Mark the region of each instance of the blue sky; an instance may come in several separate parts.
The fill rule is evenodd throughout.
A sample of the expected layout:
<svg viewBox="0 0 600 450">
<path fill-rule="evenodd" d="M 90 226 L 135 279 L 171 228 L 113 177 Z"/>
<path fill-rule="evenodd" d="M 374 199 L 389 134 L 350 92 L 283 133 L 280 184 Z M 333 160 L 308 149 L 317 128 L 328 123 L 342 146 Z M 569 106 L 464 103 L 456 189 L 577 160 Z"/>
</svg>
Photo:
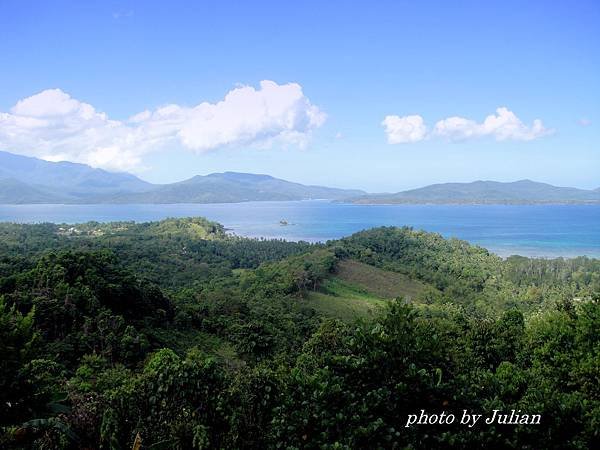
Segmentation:
<svg viewBox="0 0 600 450">
<path fill-rule="evenodd" d="M 112 169 L 129 170 L 152 182 L 172 182 L 200 174 L 229 170 L 269 174 L 299 182 L 382 191 L 395 191 L 437 182 L 491 179 L 507 181 L 525 178 L 592 189 L 600 186 L 600 3 L 596 1 L 507 1 L 249 2 L 107 1 L 101 2 L 0 0 L 0 149 L 53 160 L 66 159 Z M 265 88 L 260 81 L 272 80 Z"/>
</svg>

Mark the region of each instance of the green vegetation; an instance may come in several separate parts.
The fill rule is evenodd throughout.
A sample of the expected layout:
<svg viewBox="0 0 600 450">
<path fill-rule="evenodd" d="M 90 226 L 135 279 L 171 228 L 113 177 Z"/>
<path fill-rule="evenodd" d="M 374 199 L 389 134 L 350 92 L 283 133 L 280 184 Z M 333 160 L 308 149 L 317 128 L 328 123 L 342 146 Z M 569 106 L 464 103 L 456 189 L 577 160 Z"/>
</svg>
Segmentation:
<svg viewBox="0 0 600 450">
<path fill-rule="evenodd" d="M 0 225 L 0 448 L 13 449 L 129 449 L 138 435 L 143 449 L 274 448 L 372 449 L 441 448 L 588 449 L 600 445 L 600 260 L 585 258 L 543 260 L 514 257 L 504 260 L 477 246 L 408 228 L 377 228 L 323 245 L 230 237 L 219 224 L 198 218 L 142 224 L 128 223 L 65 225 Z M 421 411 L 488 414 L 495 410 L 542 414 L 541 425 L 406 425 L 407 416 Z"/>
</svg>

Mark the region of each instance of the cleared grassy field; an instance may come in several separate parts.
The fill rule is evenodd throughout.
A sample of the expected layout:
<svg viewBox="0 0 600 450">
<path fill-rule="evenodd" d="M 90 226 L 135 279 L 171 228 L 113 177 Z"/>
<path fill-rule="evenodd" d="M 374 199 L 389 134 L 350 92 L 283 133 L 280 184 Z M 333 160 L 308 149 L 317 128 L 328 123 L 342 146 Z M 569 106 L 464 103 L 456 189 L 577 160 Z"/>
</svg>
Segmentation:
<svg viewBox="0 0 600 450">
<path fill-rule="evenodd" d="M 397 297 L 403 297 L 409 300 L 414 298 L 427 287 L 424 283 L 411 279 L 405 275 L 387 271 L 353 260 L 338 261 L 337 270 L 331 278 L 324 280 L 318 292 L 309 292 L 302 301 L 305 305 L 313 308 L 327 316 L 349 321 L 359 318 L 367 319 L 375 316 L 379 313 L 388 301 Z"/>
<path fill-rule="evenodd" d="M 327 316 L 341 319 L 347 321 L 352 321 L 358 318 L 368 318 L 373 317 L 379 313 L 386 304 L 386 299 L 373 295 L 358 287 L 352 285 L 337 278 L 332 278 L 324 281 L 319 292 L 310 292 L 305 298 L 301 300 L 305 305 L 313 308 Z"/>
<path fill-rule="evenodd" d="M 358 287 L 362 289 L 366 292 L 380 298 L 391 299 L 398 297 L 404 297 L 408 300 L 413 299 L 426 288 L 426 285 L 418 281 L 411 279 L 405 275 L 394 272 L 387 271 L 353 260 L 343 260 L 338 263 L 335 277 L 345 282 Z"/>
</svg>

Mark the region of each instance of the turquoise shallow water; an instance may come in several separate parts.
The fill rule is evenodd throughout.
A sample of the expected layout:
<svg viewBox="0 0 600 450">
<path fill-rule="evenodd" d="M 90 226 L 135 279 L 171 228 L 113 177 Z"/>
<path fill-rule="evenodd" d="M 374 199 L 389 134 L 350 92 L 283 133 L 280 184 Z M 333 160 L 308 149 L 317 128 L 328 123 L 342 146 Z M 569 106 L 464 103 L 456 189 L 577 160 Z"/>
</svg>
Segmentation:
<svg viewBox="0 0 600 450">
<path fill-rule="evenodd" d="M 514 254 L 545 257 L 586 255 L 600 258 L 600 205 L 349 205 L 316 200 L 296 202 L 255 202 L 231 204 L 109 205 L 0 205 L 0 221 L 28 223 L 48 222 L 61 223 L 74 223 L 90 221 L 151 221 L 171 217 L 202 216 L 219 222 L 238 235 L 254 237 L 282 238 L 290 240 L 324 241 L 349 235 L 357 231 L 378 226 L 408 226 L 440 233 L 447 237 L 457 237 L 485 247 L 502 256 Z M 287 226 L 279 225 L 282 218 L 288 222 Z"/>
</svg>

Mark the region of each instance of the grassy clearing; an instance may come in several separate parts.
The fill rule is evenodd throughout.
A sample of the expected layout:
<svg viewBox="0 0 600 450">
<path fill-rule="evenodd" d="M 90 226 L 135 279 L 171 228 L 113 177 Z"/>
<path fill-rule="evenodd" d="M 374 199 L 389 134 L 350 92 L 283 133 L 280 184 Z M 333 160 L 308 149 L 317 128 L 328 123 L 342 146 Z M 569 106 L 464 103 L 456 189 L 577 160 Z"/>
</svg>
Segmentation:
<svg viewBox="0 0 600 450">
<path fill-rule="evenodd" d="M 404 297 L 408 300 L 413 299 L 426 288 L 426 285 L 420 281 L 414 280 L 403 274 L 384 270 L 353 260 L 343 260 L 338 263 L 335 277 L 348 283 L 361 288 L 368 293 L 380 298 L 391 299 L 398 297 Z"/>
<path fill-rule="evenodd" d="M 386 304 L 386 300 L 380 297 L 371 294 L 359 287 L 354 286 L 337 278 L 332 278 L 324 281 L 319 292 L 310 292 L 302 301 L 305 305 L 313 308 L 325 315 L 347 321 L 352 321 L 358 318 L 371 318 L 377 315 Z"/>
</svg>

